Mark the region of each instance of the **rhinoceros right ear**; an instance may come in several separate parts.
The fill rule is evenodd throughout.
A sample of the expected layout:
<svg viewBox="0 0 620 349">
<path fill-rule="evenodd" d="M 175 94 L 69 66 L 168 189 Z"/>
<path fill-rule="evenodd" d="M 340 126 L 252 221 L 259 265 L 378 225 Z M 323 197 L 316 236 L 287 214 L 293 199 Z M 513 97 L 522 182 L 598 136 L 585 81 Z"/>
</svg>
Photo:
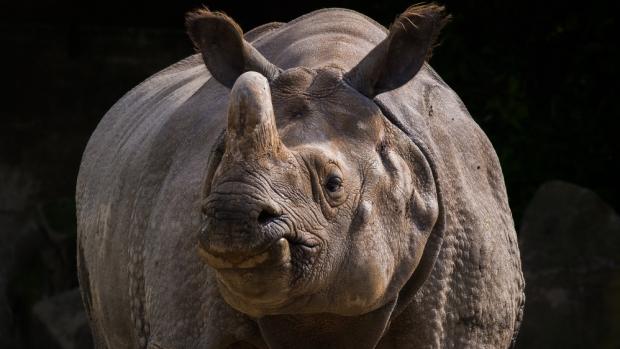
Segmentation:
<svg viewBox="0 0 620 349">
<path fill-rule="evenodd" d="M 281 70 L 270 62 L 249 43 L 244 40 L 241 28 L 229 17 L 222 13 L 209 11 L 207 8 L 188 13 L 186 17 L 186 25 L 187 31 L 196 48 L 201 52 L 204 62 L 213 77 L 222 84 L 231 88 L 238 77 L 246 71 L 255 71 L 260 73 L 270 81 L 274 79 Z"/>
<path fill-rule="evenodd" d="M 400 87 L 414 77 L 421 68 L 424 62 L 429 58 L 436 40 L 442 27 L 446 24 L 450 17 L 444 13 L 444 7 L 434 4 L 422 4 L 412 6 L 399 16 L 390 27 L 388 36 L 372 50 L 353 68 L 343 77 L 349 84 L 367 97 L 372 98 L 380 93 Z"/>
</svg>

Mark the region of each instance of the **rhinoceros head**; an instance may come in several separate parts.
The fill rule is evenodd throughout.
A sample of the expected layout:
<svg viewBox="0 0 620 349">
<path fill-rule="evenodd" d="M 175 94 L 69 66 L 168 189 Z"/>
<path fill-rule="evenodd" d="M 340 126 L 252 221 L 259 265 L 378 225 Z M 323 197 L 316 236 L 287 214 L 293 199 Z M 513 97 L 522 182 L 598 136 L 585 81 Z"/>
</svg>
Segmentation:
<svg viewBox="0 0 620 349">
<path fill-rule="evenodd" d="M 438 216 L 437 192 L 431 168 L 421 150 L 384 116 L 372 99 L 376 94 L 396 88 L 410 80 L 420 69 L 445 19 L 439 6 L 415 6 L 397 18 L 386 39 L 349 71 L 334 66 L 315 69 L 300 67 L 283 70 L 271 63 L 244 39 L 240 28 L 227 16 L 203 10 L 190 14 L 187 23 L 190 36 L 202 54 L 207 67 L 214 78 L 231 89 L 228 112 L 228 121 L 221 157 L 213 163 L 207 179 L 203 205 L 205 219 L 200 235 L 200 254 L 215 271 L 222 296 L 233 307 L 252 316 L 273 314 L 325 312 L 342 315 L 358 315 L 372 311 L 394 299 L 422 262 L 425 245 Z"/>
</svg>

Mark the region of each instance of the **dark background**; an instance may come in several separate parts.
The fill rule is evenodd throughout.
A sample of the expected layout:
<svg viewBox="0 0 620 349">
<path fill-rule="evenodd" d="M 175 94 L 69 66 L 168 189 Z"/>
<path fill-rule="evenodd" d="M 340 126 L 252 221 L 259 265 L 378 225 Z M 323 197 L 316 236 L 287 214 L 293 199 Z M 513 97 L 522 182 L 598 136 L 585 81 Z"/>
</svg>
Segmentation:
<svg viewBox="0 0 620 349">
<path fill-rule="evenodd" d="M 307 12 L 324 7 L 346 7 L 364 13 L 387 26 L 412 1 L 168 1 L 102 1 L 94 2 L 41 0 L 4 3 L 0 12 L 1 74 L 5 86 L 0 114 L 0 295 L 0 345 L 28 346 L 39 327 L 32 309 L 36 303 L 77 287 L 75 272 L 75 247 L 74 188 L 81 154 L 92 131 L 108 108 L 128 90 L 154 73 L 194 52 L 183 30 L 184 13 L 203 4 L 231 15 L 246 30 L 270 21 L 289 21 Z M 615 211 L 620 207 L 618 117 L 619 52 L 614 1 L 594 1 L 572 5 L 565 1 L 494 1 L 456 0 L 442 2 L 453 16 L 430 63 L 443 78 L 457 92 L 494 145 L 501 162 L 516 223 L 519 229 L 527 206 L 540 184 L 552 180 L 563 180 L 591 190 Z M 615 278 L 619 270 L 617 257 L 610 265 Z"/>
</svg>

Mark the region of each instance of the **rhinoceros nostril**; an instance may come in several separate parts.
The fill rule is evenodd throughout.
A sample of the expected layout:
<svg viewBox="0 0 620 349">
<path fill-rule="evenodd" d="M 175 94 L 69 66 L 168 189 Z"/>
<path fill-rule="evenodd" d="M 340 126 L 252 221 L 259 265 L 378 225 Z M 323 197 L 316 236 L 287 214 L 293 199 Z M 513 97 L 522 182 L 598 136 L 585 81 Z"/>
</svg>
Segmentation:
<svg viewBox="0 0 620 349">
<path fill-rule="evenodd" d="M 266 225 L 278 218 L 280 215 L 274 208 L 270 207 L 267 207 L 262 210 L 258 216 L 257 220 L 260 225 Z"/>
</svg>

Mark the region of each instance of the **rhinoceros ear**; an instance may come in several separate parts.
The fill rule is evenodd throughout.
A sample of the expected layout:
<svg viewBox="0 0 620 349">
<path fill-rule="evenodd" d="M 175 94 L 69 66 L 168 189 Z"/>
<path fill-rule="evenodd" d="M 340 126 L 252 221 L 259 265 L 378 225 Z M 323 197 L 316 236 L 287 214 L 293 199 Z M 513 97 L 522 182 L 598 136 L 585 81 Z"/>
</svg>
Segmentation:
<svg viewBox="0 0 620 349">
<path fill-rule="evenodd" d="M 231 88 L 238 77 L 246 71 L 255 71 L 260 73 L 270 81 L 274 79 L 279 73 L 280 69 L 271 63 L 249 43 L 244 40 L 241 28 L 229 17 L 222 13 L 209 11 L 207 8 L 188 13 L 186 17 L 186 26 L 188 34 L 195 46 L 201 53 L 205 64 L 213 77 L 222 84 Z"/>
<path fill-rule="evenodd" d="M 345 75 L 344 79 L 361 93 L 371 98 L 380 93 L 400 87 L 414 77 L 431 54 L 434 45 L 440 31 L 450 18 L 444 11 L 444 7 L 436 4 L 421 4 L 412 6 L 399 16 L 390 27 L 388 36 L 372 50 L 353 68 Z"/>
</svg>

